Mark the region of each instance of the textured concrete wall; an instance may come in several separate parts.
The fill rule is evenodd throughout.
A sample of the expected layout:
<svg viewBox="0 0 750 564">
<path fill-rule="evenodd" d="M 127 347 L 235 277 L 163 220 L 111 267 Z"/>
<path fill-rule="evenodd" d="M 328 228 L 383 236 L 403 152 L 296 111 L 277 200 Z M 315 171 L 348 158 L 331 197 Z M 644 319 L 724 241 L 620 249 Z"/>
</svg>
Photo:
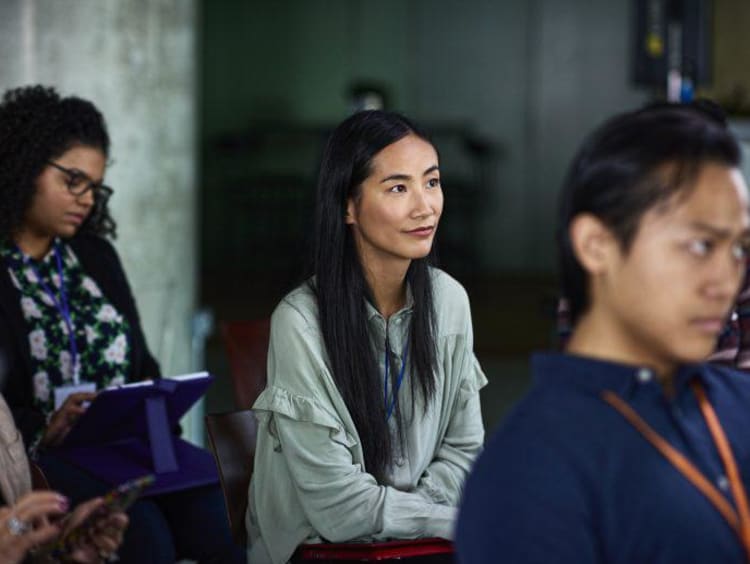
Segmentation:
<svg viewBox="0 0 750 564">
<path fill-rule="evenodd" d="M 116 190 L 111 203 L 120 232 L 116 242 L 138 303 L 147 339 L 166 375 L 191 370 L 190 321 L 195 304 L 196 240 L 195 185 L 195 34 L 196 4 L 194 0 L 82 0 L 1 0 L 0 5 L 0 90 L 32 82 L 53 85 L 65 94 L 76 94 L 94 101 L 107 118 L 112 140 L 112 162 L 105 179 Z"/>
</svg>

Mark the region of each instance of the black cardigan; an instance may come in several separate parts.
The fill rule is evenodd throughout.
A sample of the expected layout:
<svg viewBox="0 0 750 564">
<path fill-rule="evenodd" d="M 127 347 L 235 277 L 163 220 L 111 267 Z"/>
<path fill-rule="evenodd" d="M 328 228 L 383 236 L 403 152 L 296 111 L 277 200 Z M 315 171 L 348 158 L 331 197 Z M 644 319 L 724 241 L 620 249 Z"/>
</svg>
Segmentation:
<svg viewBox="0 0 750 564">
<path fill-rule="evenodd" d="M 13 284 L 6 264 L 0 262 L 0 346 L 5 366 L 0 375 L 0 389 L 12 411 L 16 423 L 28 446 L 38 431 L 46 425 L 44 414 L 34 406 L 31 357 L 28 337 L 29 328 L 23 316 L 20 303 L 20 292 Z M 89 234 L 80 234 L 67 241 L 75 253 L 85 273 L 93 279 L 110 302 L 129 322 L 131 331 L 130 346 L 130 368 L 128 380 L 136 380 L 161 377 L 159 366 L 149 351 L 141 327 L 136 305 L 124 271 L 116 251 L 108 241 L 101 237 Z"/>
</svg>

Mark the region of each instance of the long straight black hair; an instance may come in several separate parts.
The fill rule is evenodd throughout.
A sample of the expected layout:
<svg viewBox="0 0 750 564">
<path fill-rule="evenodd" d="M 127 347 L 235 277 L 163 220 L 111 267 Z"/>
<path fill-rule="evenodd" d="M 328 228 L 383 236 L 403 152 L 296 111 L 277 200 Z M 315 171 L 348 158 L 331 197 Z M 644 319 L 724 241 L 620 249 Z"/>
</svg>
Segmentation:
<svg viewBox="0 0 750 564">
<path fill-rule="evenodd" d="M 372 172 L 372 160 L 384 148 L 411 134 L 427 140 L 426 136 L 405 118 L 397 114 L 383 111 L 364 111 L 353 115 L 341 123 L 330 136 L 322 159 L 316 195 L 312 286 L 317 298 L 320 325 L 333 376 L 360 436 L 367 470 L 379 480 L 383 478 L 394 460 L 397 445 L 390 433 L 383 398 L 382 376 L 368 334 L 366 300 L 372 300 L 372 295 L 364 274 L 351 229 L 345 222 L 347 202 L 360 196 L 362 183 Z M 414 300 L 409 340 L 409 379 L 412 390 L 412 403 L 419 391 L 426 407 L 434 394 L 436 361 L 433 295 L 429 269 L 434 253 L 432 249 L 427 257 L 412 261 L 406 275 Z M 399 437 L 403 437 L 404 421 L 397 401 L 395 413 Z"/>
</svg>

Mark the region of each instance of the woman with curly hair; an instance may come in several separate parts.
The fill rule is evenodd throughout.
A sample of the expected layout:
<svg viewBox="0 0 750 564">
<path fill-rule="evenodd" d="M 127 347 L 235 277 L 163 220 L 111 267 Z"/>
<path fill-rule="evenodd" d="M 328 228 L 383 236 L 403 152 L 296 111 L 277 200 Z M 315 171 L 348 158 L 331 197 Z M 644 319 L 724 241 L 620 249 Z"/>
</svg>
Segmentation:
<svg viewBox="0 0 750 564">
<path fill-rule="evenodd" d="M 112 189 L 103 184 L 110 143 L 104 118 L 91 102 L 75 97 L 61 97 L 54 89 L 37 86 L 7 90 L 0 105 L 0 348 L 5 359 L 6 377 L 0 386 L 25 441 L 45 471 L 52 486 L 78 501 L 104 493 L 109 487 L 53 455 L 47 448 L 60 444 L 97 389 L 130 381 L 160 377 L 159 367 L 147 347 L 130 287 L 116 252 L 105 237 L 114 237 L 116 225 L 107 208 Z M 178 558 L 226 562 L 242 561 L 241 551 L 232 543 L 218 486 L 210 486 L 150 497 L 135 504 L 129 513 L 130 522 L 121 553 L 123 562 L 173 562 Z"/>
</svg>

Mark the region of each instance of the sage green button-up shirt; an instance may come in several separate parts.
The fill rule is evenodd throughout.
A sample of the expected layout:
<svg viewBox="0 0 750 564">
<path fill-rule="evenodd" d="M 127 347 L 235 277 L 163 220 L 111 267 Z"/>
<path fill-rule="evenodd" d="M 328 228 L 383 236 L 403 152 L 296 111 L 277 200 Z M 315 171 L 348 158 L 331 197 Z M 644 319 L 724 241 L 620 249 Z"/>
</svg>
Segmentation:
<svg viewBox="0 0 750 564">
<path fill-rule="evenodd" d="M 405 431 L 404 444 L 385 482 L 379 484 L 364 466 L 364 458 L 358 433 L 333 379 L 318 321 L 315 295 L 306 283 L 283 298 L 272 315 L 267 387 L 253 405 L 259 424 L 253 477 L 249 489 L 249 504 L 246 520 L 249 542 L 248 557 L 251 564 L 286 563 L 298 545 L 307 542 L 400 539 L 438 536 L 452 539 L 454 522 L 464 480 L 483 443 L 484 434 L 478 392 L 487 382 L 473 351 L 473 337 L 468 296 L 459 283 L 441 270 L 432 269 L 436 317 L 437 389 L 426 410 L 419 394 L 415 399 L 416 413 Z M 400 367 L 412 313 L 410 294 L 406 306 L 387 321 L 367 303 L 369 330 L 381 374 L 384 370 L 386 338 Z M 399 404 L 408 422 L 412 401 L 408 369 L 399 393 Z M 371 401 L 383 401 L 383 394 Z"/>
</svg>

